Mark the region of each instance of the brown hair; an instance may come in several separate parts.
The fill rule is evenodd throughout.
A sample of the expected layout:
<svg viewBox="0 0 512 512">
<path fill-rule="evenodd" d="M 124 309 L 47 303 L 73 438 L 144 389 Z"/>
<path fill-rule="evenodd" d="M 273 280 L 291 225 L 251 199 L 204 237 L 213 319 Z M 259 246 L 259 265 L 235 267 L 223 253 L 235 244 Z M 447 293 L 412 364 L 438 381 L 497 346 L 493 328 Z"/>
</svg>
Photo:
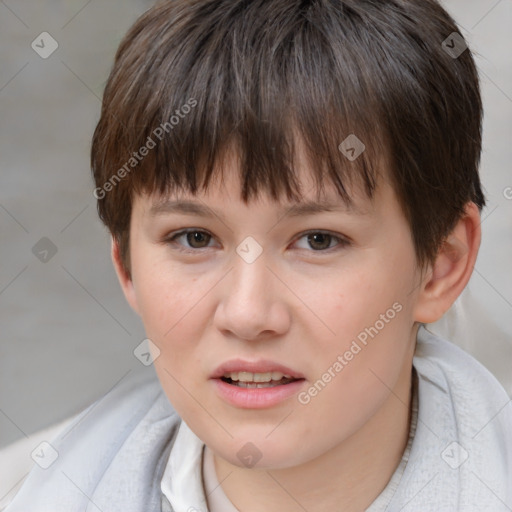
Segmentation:
<svg viewBox="0 0 512 512">
<path fill-rule="evenodd" d="M 171 193 L 180 189 L 194 194 L 201 186 L 205 189 L 227 150 L 234 146 L 240 162 L 241 197 L 244 202 L 263 190 L 276 200 L 285 191 L 289 200 L 300 200 L 294 166 L 297 138 L 303 143 L 319 189 L 330 179 L 343 199 L 350 203 L 347 185 L 357 179 L 371 198 L 384 160 L 388 163 L 387 173 L 411 228 L 419 265 L 434 261 L 440 245 L 461 216 L 465 204 L 473 200 L 481 210 L 485 203 L 478 173 L 481 145 L 482 108 L 477 70 L 469 49 L 457 56 L 449 53 L 445 43 L 458 30 L 453 20 L 435 0 L 169 0 L 160 2 L 144 13 L 129 30 L 118 48 L 104 94 L 101 116 L 93 136 L 91 158 L 99 216 L 119 243 L 124 267 L 130 273 L 129 234 L 132 199 L 137 192 Z M 338 146 L 352 133 L 366 145 L 360 157 L 350 160 Z"/>
</svg>

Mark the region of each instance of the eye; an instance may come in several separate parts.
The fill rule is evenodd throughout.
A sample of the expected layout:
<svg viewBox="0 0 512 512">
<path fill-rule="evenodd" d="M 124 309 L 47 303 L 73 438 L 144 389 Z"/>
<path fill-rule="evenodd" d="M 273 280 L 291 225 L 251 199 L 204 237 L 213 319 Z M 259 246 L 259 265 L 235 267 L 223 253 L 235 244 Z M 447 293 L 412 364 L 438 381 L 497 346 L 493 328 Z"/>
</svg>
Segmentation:
<svg viewBox="0 0 512 512">
<path fill-rule="evenodd" d="M 306 242 L 309 246 L 313 248 L 313 252 L 327 252 L 326 249 L 332 249 L 331 241 L 332 242 L 337 240 L 339 248 L 342 248 L 351 244 L 349 240 L 343 237 L 334 234 L 330 232 L 317 230 L 312 230 L 302 234 L 298 241 L 306 237 Z"/>
<path fill-rule="evenodd" d="M 177 233 L 166 239 L 166 243 L 171 243 L 174 245 L 178 245 L 177 250 L 190 253 L 197 252 L 195 249 L 200 249 L 207 248 L 203 244 L 207 243 L 213 238 L 210 234 L 205 231 L 197 229 L 190 229 L 186 230 L 183 230 Z M 191 249 L 182 246 L 182 244 L 177 244 L 176 240 L 183 237 L 186 242 L 190 244 Z"/>
</svg>

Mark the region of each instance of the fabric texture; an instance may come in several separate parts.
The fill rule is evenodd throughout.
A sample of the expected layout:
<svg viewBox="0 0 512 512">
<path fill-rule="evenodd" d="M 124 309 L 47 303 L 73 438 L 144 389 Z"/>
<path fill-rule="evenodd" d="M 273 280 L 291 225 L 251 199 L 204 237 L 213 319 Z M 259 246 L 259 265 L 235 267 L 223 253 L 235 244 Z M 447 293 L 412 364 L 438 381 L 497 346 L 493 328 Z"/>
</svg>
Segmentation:
<svg viewBox="0 0 512 512">
<path fill-rule="evenodd" d="M 46 470 L 36 465 L 5 512 L 194 512 L 195 502 L 197 511 L 207 512 L 201 501 L 202 486 L 184 477 L 190 470 L 198 477 L 195 482 L 200 483 L 202 448 L 199 442 L 196 452 L 187 453 L 187 467 L 173 467 L 174 479 L 165 478 L 174 449 L 181 450 L 186 444 L 175 444 L 182 422 L 165 395 L 153 370 L 149 369 L 144 373 L 123 381 L 103 397 L 89 406 L 60 434 L 49 442 L 59 456 Z M 509 512 L 512 508 L 512 407 L 510 398 L 494 376 L 474 358 L 453 344 L 432 334 L 423 326 L 419 328 L 413 364 L 418 376 L 418 416 L 415 434 L 401 479 L 387 508 L 387 512 L 410 511 L 432 512 L 477 511 Z M 171 504 L 161 489 L 165 488 L 190 491 L 192 502 Z"/>
</svg>

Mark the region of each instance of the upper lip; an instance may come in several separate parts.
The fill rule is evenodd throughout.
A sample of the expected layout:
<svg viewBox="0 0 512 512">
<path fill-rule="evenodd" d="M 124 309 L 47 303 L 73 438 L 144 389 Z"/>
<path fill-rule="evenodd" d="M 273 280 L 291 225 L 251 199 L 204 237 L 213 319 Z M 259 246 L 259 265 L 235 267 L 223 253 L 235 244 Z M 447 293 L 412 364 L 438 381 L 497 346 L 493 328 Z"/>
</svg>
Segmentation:
<svg viewBox="0 0 512 512">
<path fill-rule="evenodd" d="M 248 372 L 255 373 L 280 372 L 293 378 L 299 379 L 304 378 L 303 374 L 291 369 L 284 365 L 268 360 L 247 361 L 240 359 L 233 359 L 223 363 L 215 369 L 210 378 L 219 378 L 230 372 Z"/>
</svg>

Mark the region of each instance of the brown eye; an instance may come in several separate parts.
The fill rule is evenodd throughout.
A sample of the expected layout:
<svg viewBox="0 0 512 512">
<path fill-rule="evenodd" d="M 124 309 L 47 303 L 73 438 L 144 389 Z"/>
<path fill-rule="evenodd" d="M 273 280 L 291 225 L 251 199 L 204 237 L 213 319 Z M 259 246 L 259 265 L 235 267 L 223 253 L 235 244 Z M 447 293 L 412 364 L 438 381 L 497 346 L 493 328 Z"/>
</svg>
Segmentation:
<svg viewBox="0 0 512 512">
<path fill-rule="evenodd" d="M 176 245 L 178 250 L 185 252 L 197 252 L 196 250 L 207 248 L 208 244 L 212 237 L 210 234 L 205 231 L 194 229 L 180 231 L 167 239 L 167 243 Z M 186 239 L 186 244 L 176 241 L 181 238 Z"/>
<path fill-rule="evenodd" d="M 306 247 L 299 247 L 310 252 L 330 252 L 329 249 L 337 249 L 350 245 L 350 242 L 346 239 L 344 237 L 327 232 L 320 231 L 310 231 L 304 234 L 297 240 L 306 239 Z"/>
<path fill-rule="evenodd" d="M 203 248 L 203 244 L 204 244 L 206 239 L 206 245 L 211 238 L 210 234 L 200 231 L 191 231 L 186 233 L 186 237 L 187 241 L 192 247 L 197 248 Z"/>
</svg>

